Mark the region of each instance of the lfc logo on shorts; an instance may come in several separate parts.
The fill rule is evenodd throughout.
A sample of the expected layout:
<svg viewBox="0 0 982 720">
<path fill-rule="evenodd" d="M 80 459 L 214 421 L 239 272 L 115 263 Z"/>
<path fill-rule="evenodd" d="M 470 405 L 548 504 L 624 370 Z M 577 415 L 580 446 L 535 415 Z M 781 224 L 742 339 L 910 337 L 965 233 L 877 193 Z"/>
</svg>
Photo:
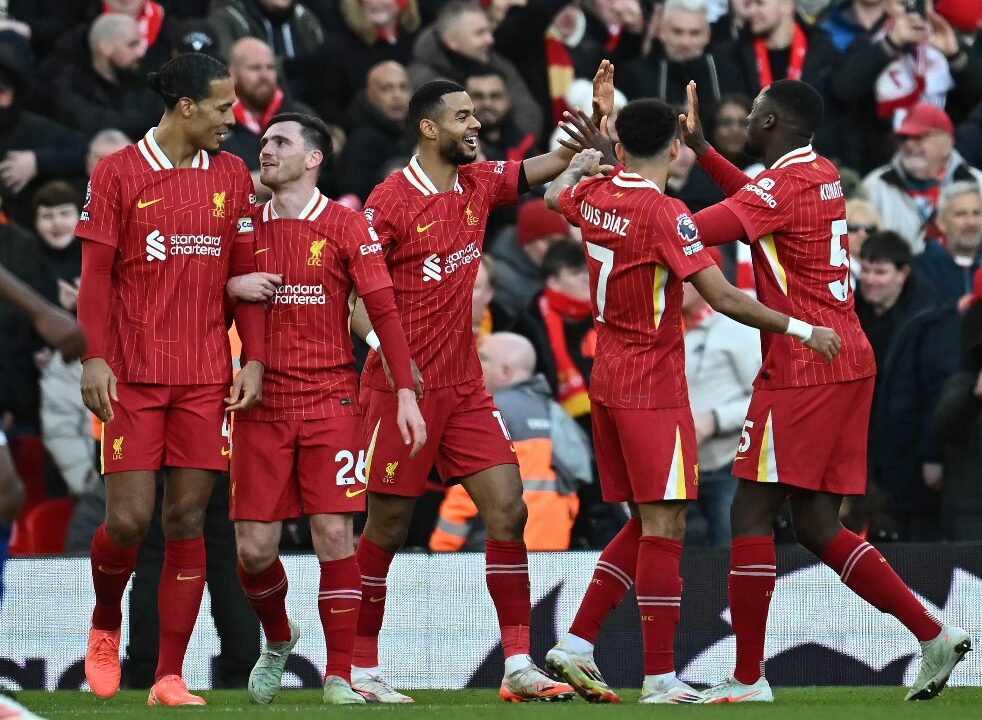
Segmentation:
<svg viewBox="0 0 982 720">
<path fill-rule="evenodd" d="M 468 203 L 465 209 L 466 223 L 469 226 L 473 226 L 478 224 L 479 220 L 475 213 L 471 209 L 470 203 Z"/>
<path fill-rule="evenodd" d="M 309 248 L 309 257 L 307 261 L 307 266 L 322 266 L 322 253 L 327 241 L 326 239 L 317 239 L 319 240 L 312 241 Z"/>
<path fill-rule="evenodd" d="M 212 200 L 214 205 L 213 216 L 217 218 L 225 218 L 225 206 L 226 192 L 224 191 L 214 193 Z"/>
<path fill-rule="evenodd" d="M 385 470 L 385 474 L 383 478 L 382 482 L 389 484 L 394 483 L 394 476 L 400 461 L 395 461 L 387 464 Z"/>
<path fill-rule="evenodd" d="M 112 444 L 113 450 L 113 460 L 119 460 L 123 459 L 123 450 L 122 448 L 124 439 L 123 435 L 113 440 Z"/>
</svg>

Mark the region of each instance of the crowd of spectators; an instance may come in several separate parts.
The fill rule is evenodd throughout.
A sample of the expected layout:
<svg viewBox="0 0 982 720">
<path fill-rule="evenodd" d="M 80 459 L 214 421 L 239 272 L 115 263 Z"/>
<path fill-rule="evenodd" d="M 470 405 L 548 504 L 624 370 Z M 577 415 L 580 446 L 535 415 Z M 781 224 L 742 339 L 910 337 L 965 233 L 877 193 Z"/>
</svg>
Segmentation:
<svg viewBox="0 0 982 720">
<path fill-rule="evenodd" d="M 144 77 L 173 55 L 196 50 L 227 61 L 236 88 L 235 127 L 223 146 L 251 168 L 259 199 L 269 196 L 258 180 L 258 142 L 272 116 L 288 110 L 317 114 L 330 124 L 335 146 L 320 185 L 327 195 L 357 210 L 375 185 L 411 158 L 415 139 L 405 122 L 412 89 L 433 78 L 450 78 L 468 89 L 480 123 L 481 159 L 523 159 L 555 145 L 555 126 L 565 110 L 590 104 L 590 79 L 604 57 L 616 65 L 617 106 L 637 97 L 658 96 L 684 109 L 686 83 L 696 79 L 707 135 L 721 153 L 752 176 L 762 169 L 744 150 L 751 99 L 773 79 L 798 78 L 820 90 L 827 110 L 813 146 L 841 167 L 857 313 L 874 349 L 879 371 L 870 430 L 869 493 L 848 503 L 843 521 L 879 540 L 982 540 L 982 86 L 982 2 L 952 0 L 564 0 L 9 0 L 0 3 L 0 262 L 62 309 L 75 310 L 82 253 L 72 231 L 83 206 L 87 178 L 98 160 L 142 136 L 161 116 L 160 104 Z M 489 223 L 473 310 L 474 329 L 491 390 L 518 442 L 535 549 L 602 546 L 625 518 L 624 509 L 602 504 L 591 458 L 589 384 L 595 340 L 586 262 L 574 229 L 532 194 L 515 210 L 497 212 Z M 93 448 L 98 440 L 78 391 L 80 367 L 46 348 L 27 323 L 0 304 L 0 425 L 32 499 L 65 495 L 91 502 L 101 486 Z M 736 482 L 728 472 L 761 356 L 756 333 L 716 314 L 688 287 L 684 307 L 687 372 L 702 469 L 700 501 L 690 509 L 690 543 L 721 546 L 729 541 L 728 507 Z M 443 550 L 471 547 L 483 532 L 466 496 L 446 494 L 435 484 L 431 503 L 422 503 L 416 545 Z M 723 197 L 687 150 L 676 163 L 667 190 L 696 212 Z M 732 281 L 752 291 L 747 248 L 724 246 L 716 259 Z M 72 546 L 86 548 L 84 522 L 73 524 Z"/>
</svg>

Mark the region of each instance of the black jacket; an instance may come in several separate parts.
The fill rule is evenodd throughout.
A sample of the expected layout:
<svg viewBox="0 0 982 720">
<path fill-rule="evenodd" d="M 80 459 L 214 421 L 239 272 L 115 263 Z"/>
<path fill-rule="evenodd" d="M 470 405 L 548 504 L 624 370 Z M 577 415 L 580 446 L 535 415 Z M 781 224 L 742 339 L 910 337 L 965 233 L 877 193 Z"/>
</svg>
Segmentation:
<svg viewBox="0 0 982 720">
<path fill-rule="evenodd" d="M 957 126 L 955 137 L 957 150 L 968 163 L 974 167 L 982 168 L 982 103 L 980 103 L 962 123 Z"/>
<path fill-rule="evenodd" d="M 934 415 L 944 381 L 959 369 L 961 360 L 959 318 L 957 311 L 931 291 L 909 278 L 895 307 L 885 316 L 876 317 L 860 292 L 856 293 L 856 311 L 864 330 L 871 338 L 879 362 L 870 427 L 870 467 L 876 483 L 891 495 L 893 513 L 904 514 L 918 506 L 937 502 L 937 495 L 926 488 L 922 479 L 922 463 L 940 461 L 942 455 L 934 434 Z M 874 324 L 891 321 L 890 331 L 877 333 Z"/>
<path fill-rule="evenodd" d="M 71 66 L 57 81 L 53 91 L 54 116 L 61 122 L 80 131 L 89 137 L 106 128 L 117 128 L 131 138 L 140 138 L 160 120 L 164 109 L 162 100 L 149 88 L 144 80 L 135 78 L 118 84 L 109 82 L 97 74 L 91 67 Z"/>
<path fill-rule="evenodd" d="M 712 118 L 716 104 L 722 94 L 735 91 L 746 91 L 725 54 L 722 62 L 709 50 L 697 59 L 683 62 L 674 62 L 667 59 L 660 43 L 655 42 L 648 55 L 630 62 L 623 70 L 618 72 L 617 85 L 629 99 L 644 97 L 658 97 L 673 105 L 683 106 L 687 105 L 686 86 L 690 80 L 695 80 L 699 88 L 700 112 L 703 118 Z"/>
<path fill-rule="evenodd" d="M 982 541 L 982 477 L 979 472 L 982 467 L 982 400 L 973 394 L 978 372 L 962 371 L 950 377 L 944 386 L 936 410 L 934 430 L 942 446 L 944 477 L 941 501 L 941 524 L 946 539 L 952 541 Z"/>
<path fill-rule="evenodd" d="M 409 159 L 415 146 L 415 139 L 410 136 L 404 123 L 390 120 L 369 102 L 363 91 L 355 99 L 346 116 L 346 124 L 350 133 L 339 160 L 338 186 L 342 192 L 355 194 L 364 202 L 374 187 L 383 180 L 383 166 L 397 158 Z"/>
</svg>

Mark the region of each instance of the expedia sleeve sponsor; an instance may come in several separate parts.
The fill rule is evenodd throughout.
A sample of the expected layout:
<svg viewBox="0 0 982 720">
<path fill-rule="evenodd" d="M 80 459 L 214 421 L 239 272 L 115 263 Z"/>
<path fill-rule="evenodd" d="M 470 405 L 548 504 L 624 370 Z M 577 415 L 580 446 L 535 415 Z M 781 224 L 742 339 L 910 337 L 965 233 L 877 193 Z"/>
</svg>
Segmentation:
<svg viewBox="0 0 982 720">
<path fill-rule="evenodd" d="M 747 183 L 742 189 L 760 198 L 766 205 L 772 209 L 777 208 L 777 201 L 772 194 L 757 184 L 751 183 Z M 762 180 L 769 180 L 767 177 Z M 771 185 L 773 186 L 773 181 L 771 181 Z"/>
<path fill-rule="evenodd" d="M 308 305 L 326 305 L 326 300 L 323 284 L 309 285 L 296 284 L 294 285 L 287 284 L 279 287 L 272 300 L 273 304 Z"/>
</svg>

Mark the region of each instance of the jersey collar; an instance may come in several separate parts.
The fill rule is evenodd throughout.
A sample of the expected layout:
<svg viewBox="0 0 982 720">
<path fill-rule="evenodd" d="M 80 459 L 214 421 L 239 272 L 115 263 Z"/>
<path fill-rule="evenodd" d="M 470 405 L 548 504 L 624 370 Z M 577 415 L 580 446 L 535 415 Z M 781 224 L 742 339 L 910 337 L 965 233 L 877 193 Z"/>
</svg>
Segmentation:
<svg viewBox="0 0 982 720">
<path fill-rule="evenodd" d="M 298 220 L 307 220 L 312 221 L 317 219 L 322 213 L 329 203 L 329 199 L 321 193 L 321 191 L 316 187 L 311 198 L 299 215 Z M 272 200 L 265 202 L 263 210 L 263 221 L 267 222 L 271 220 L 280 219 L 273 206 Z"/>
<path fill-rule="evenodd" d="M 154 133 L 157 128 L 153 126 L 137 144 L 138 149 L 151 168 L 155 171 L 174 168 L 173 164 L 155 141 Z M 210 159 L 208 153 L 200 149 L 192 161 L 192 168 L 206 170 L 210 167 Z"/>
<path fill-rule="evenodd" d="M 810 144 L 791 151 L 780 158 L 771 166 L 771 169 L 776 169 L 799 163 L 807 163 L 816 160 L 817 156 Z"/>
<path fill-rule="evenodd" d="M 662 192 L 657 184 L 645 178 L 638 174 L 620 170 L 612 179 L 613 184 L 623 188 L 645 188 L 654 189 L 659 192 Z"/>
<path fill-rule="evenodd" d="M 418 156 L 413 156 L 408 166 L 405 167 L 402 172 L 411 185 L 417 189 L 424 196 L 428 196 L 440 194 L 440 192 L 427 176 L 419 164 L 418 160 Z M 454 180 L 454 192 L 459 194 L 463 192 L 457 176 Z"/>
</svg>

